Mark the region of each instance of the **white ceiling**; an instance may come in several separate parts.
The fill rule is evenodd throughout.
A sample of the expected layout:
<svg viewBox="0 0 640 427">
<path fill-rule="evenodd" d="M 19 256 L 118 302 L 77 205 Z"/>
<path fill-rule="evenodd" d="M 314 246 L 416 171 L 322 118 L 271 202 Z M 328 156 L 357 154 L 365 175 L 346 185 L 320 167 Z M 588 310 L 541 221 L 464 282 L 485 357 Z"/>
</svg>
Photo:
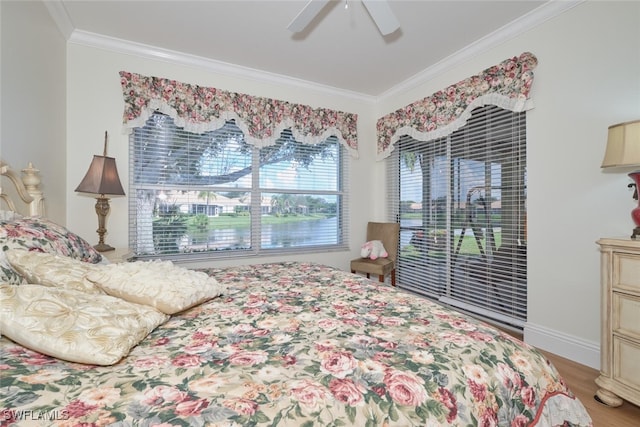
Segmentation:
<svg viewBox="0 0 640 427">
<path fill-rule="evenodd" d="M 390 0 L 390 6 L 402 26 L 398 31 L 383 37 L 359 0 L 331 1 L 302 33 L 293 34 L 286 28 L 308 0 L 226 0 L 119 1 L 109 0 L 55 0 L 46 4 L 57 22 L 66 21 L 67 35 L 87 34 L 105 36 L 280 75 L 369 96 L 379 96 L 410 79 L 473 47 L 477 50 L 503 41 L 513 35 L 549 17 L 549 2 L 528 0 L 498 1 L 473 0 L 421 1 Z"/>
</svg>

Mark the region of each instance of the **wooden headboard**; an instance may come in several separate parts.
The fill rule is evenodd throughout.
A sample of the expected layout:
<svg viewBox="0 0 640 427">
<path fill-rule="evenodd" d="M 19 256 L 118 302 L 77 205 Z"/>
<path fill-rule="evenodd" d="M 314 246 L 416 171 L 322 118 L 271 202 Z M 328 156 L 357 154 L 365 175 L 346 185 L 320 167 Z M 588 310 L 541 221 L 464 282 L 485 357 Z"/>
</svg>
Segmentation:
<svg viewBox="0 0 640 427">
<path fill-rule="evenodd" d="M 5 203 L 9 210 L 16 212 L 20 212 L 16 204 L 17 200 L 14 200 L 15 194 L 20 198 L 19 203 L 26 205 L 29 216 L 45 216 L 44 197 L 40 187 L 41 177 L 40 179 L 39 170 L 35 169 L 30 162 L 28 167 L 22 170 L 20 174 L 15 171 L 4 161 L 0 160 L 0 174 L 3 178 L 0 181 L 0 199 Z M 4 187 L 8 181 L 11 183 L 11 187 Z M 9 190 L 5 191 L 6 188 L 15 189 L 15 191 Z"/>
</svg>

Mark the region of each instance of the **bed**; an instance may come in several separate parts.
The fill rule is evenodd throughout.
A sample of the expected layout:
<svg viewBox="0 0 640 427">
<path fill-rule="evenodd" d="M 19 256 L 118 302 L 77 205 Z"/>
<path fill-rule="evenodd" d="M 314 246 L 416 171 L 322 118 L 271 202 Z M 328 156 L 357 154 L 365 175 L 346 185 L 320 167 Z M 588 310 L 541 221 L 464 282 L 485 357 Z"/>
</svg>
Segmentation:
<svg viewBox="0 0 640 427">
<path fill-rule="evenodd" d="M 185 309 L 158 316 L 148 311 L 135 318 L 149 330 L 136 337 L 120 359 L 89 364 L 66 360 L 69 353 L 49 355 L 17 343 L 28 341 L 19 329 L 8 336 L 6 327 L 0 340 L 0 425 L 114 426 L 592 426 L 589 415 L 542 353 L 507 334 L 465 315 L 378 282 L 325 265 L 305 262 L 283 262 L 191 271 L 217 289 Z M 6 258 L 26 254 L 12 247 L 16 221 L 27 221 L 36 237 L 28 244 L 23 238 L 16 244 L 42 257 L 56 257 L 59 264 L 69 263 L 67 282 L 83 287 L 110 266 L 93 253 L 87 243 L 67 229 L 36 215 L 15 218 L 4 214 L 0 236 L 5 254 L 2 290 L 2 321 L 17 315 L 10 300 L 21 292 L 28 301 L 39 301 L 38 320 L 59 326 L 77 315 L 86 324 L 105 314 L 102 307 L 118 307 L 136 296 L 137 287 L 120 289 L 123 294 L 92 294 L 84 299 L 84 289 L 59 290 L 54 282 L 39 286 L 56 275 L 51 271 L 35 273 L 16 269 Z M 50 301 L 55 297 L 35 298 L 40 291 L 58 297 L 72 294 L 75 309 L 64 311 Z M 111 302 L 79 316 L 82 303 L 98 298 L 112 298 Z M 37 197 L 22 198 L 42 205 L 37 186 L 30 189 Z M 66 335 L 53 338 L 53 345 L 74 340 Z M 84 346 L 83 340 L 65 349 L 68 353 Z M 165 286 L 181 288 L 183 283 L 175 280 Z M 25 332 L 35 319 L 27 316 Z M 155 309 L 140 303 L 141 310 Z M 3 175 L 11 169 L 4 165 Z"/>
</svg>

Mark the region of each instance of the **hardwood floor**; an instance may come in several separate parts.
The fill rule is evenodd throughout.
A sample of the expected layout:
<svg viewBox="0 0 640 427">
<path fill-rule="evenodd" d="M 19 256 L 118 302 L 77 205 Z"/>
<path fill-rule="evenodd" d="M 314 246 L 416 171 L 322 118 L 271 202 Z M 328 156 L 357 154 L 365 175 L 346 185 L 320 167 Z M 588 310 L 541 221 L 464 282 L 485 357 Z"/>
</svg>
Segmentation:
<svg viewBox="0 0 640 427">
<path fill-rule="evenodd" d="M 599 372 L 591 368 L 553 354 L 542 351 L 558 370 L 575 395 L 580 399 L 592 418 L 594 427 L 636 427 L 640 426 L 640 407 L 625 401 L 623 405 L 616 408 L 612 408 L 598 402 L 593 397 L 597 389 L 597 387 L 594 381 Z"/>
<path fill-rule="evenodd" d="M 625 401 L 622 406 L 615 408 L 609 407 L 595 400 L 594 397 L 598 387 L 595 383 L 595 380 L 599 374 L 598 370 L 586 366 L 546 351 L 540 350 L 552 363 L 557 369 L 571 390 L 580 400 L 586 408 L 592 419 L 593 423 L 593 427 L 640 427 L 640 407 Z M 521 333 L 502 329 L 520 340 L 524 339 Z"/>
</svg>

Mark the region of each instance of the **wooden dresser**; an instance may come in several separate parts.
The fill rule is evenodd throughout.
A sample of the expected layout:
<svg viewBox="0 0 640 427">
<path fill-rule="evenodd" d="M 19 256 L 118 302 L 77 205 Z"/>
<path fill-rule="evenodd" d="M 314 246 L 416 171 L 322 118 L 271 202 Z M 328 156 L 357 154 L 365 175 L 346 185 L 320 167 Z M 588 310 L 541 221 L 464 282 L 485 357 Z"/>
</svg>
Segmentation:
<svg viewBox="0 0 640 427">
<path fill-rule="evenodd" d="M 640 406 L 640 241 L 626 238 L 604 238 L 597 241 L 600 246 L 601 255 L 601 374 L 595 381 L 599 388 L 595 396 L 609 406 L 620 406 L 624 399 Z"/>
</svg>

